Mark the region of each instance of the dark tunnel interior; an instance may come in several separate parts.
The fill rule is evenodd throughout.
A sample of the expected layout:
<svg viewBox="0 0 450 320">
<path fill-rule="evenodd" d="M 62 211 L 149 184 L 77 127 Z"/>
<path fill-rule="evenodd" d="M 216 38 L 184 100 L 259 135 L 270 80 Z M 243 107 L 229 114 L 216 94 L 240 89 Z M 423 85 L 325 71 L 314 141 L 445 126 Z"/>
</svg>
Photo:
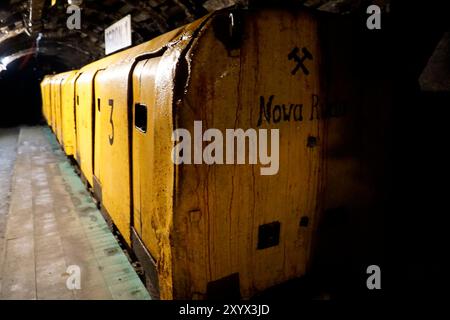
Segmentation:
<svg viewBox="0 0 450 320">
<path fill-rule="evenodd" d="M 28 55 L 12 62 L 8 64 L 7 69 L 0 73 L 0 93 L 2 109 L 0 120 L 0 127 L 9 127 L 21 125 L 33 125 L 43 123 L 42 113 L 40 108 L 42 100 L 41 101 L 40 83 L 45 75 L 64 71 L 68 70 L 66 66 L 53 57 Z"/>
</svg>

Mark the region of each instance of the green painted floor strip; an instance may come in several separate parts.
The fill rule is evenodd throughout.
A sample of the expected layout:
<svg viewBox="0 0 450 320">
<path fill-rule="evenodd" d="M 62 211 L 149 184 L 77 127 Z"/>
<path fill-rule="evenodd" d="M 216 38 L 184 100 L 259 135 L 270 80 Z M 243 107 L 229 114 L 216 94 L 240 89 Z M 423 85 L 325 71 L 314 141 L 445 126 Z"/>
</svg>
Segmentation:
<svg viewBox="0 0 450 320">
<path fill-rule="evenodd" d="M 111 232 L 96 205 L 69 161 L 60 148 L 56 139 L 49 128 L 43 128 L 44 131 L 54 152 L 58 156 L 59 168 L 64 180 L 71 189 L 77 203 L 77 211 L 79 211 L 79 217 L 86 235 L 94 252 L 100 270 L 113 298 L 116 299 L 149 300 L 150 297 L 146 289 L 120 247 L 116 239 Z"/>
</svg>

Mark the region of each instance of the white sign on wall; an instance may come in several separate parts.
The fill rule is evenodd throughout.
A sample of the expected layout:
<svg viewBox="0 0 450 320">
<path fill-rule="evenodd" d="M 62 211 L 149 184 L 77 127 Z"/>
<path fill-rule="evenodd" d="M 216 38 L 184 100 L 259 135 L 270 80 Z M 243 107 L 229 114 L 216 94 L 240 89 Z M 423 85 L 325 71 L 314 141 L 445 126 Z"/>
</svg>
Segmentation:
<svg viewBox="0 0 450 320">
<path fill-rule="evenodd" d="M 131 26 L 131 15 L 128 15 L 123 18 L 112 25 L 105 30 L 105 54 L 107 55 L 111 53 L 115 52 L 119 50 L 132 45 Z"/>
</svg>

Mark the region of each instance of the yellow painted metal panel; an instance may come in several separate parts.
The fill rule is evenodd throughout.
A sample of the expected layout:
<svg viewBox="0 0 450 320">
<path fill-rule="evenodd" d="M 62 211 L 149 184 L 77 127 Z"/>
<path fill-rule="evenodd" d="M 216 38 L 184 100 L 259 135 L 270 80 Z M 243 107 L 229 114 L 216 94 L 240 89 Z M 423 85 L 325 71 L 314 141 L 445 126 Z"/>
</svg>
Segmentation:
<svg viewBox="0 0 450 320">
<path fill-rule="evenodd" d="M 101 142 L 102 126 L 101 107 L 107 105 L 108 101 L 104 100 L 102 101 L 100 92 L 102 87 L 101 80 L 104 69 L 98 71 L 96 76 L 94 85 L 95 89 L 95 94 L 94 109 L 95 117 L 94 140 L 98 143 L 94 143 L 94 179 L 96 179 L 94 186 L 94 191 L 97 197 L 102 197 L 98 193 L 102 191 L 98 189 L 99 185 L 101 188 L 101 177 L 102 163 L 104 160 L 103 153 L 102 155 L 103 146 Z"/>
<path fill-rule="evenodd" d="M 63 90 L 63 83 L 68 76 L 70 76 L 71 72 L 66 72 L 55 75 L 54 80 L 53 86 L 55 97 L 54 105 L 55 107 L 56 126 L 55 130 L 55 134 L 58 140 L 62 146 L 64 146 L 63 137 L 63 128 L 64 124 L 63 117 L 63 94 L 62 96 Z"/>
<path fill-rule="evenodd" d="M 45 120 L 47 121 L 46 108 L 46 104 L 45 89 L 45 79 L 43 79 L 40 84 L 41 96 L 41 103 L 42 103 L 41 107 L 41 111 L 43 115 Z"/>
<path fill-rule="evenodd" d="M 50 84 L 51 96 L 52 129 L 59 142 L 62 143 L 62 125 L 63 127 L 62 118 L 62 110 L 61 105 L 62 101 L 61 90 L 61 84 L 64 79 L 68 76 L 67 72 L 63 73 L 52 76 Z"/>
<path fill-rule="evenodd" d="M 145 108 L 147 117 L 145 120 L 147 126 L 145 133 L 140 127 L 133 126 L 133 164 L 134 216 L 134 227 L 151 254 L 156 261 L 160 261 L 162 247 L 159 245 L 158 236 L 161 232 L 164 225 L 163 220 L 167 217 L 158 217 L 157 212 L 156 203 L 153 198 L 155 190 L 154 172 L 156 168 L 154 166 L 155 156 L 153 148 L 155 144 L 155 125 L 154 121 L 156 90 L 155 83 L 159 62 L 161 58 L 159 57 L 140 62 L 136 67 L 133 76 L 133 90 L 134 94 L 133 113 L 133 119 L 136 119 L 136 107 Z"/>
<path fill-rule="evenodd" d="M 54 131 L 57 139 L 61 144 L 61 129 L 62 125 L 61 108 L 61 83 L 62 79 L 60 74 L 59 74 L 54 77 L 53 83 L 54 97 L 54 108 L 55 122 L 55 126 Z"/>
<path fill-rule="evenodd" d="M 138 64 L 133 75 L 133 103 L 143 104 L 147 106 L 147 134 L 142 134 L 133 127 L 133 153 L 133 175 L 136 179 L 133 183 L 133 192 L 135 211 L 134 221 L 136 229 L 149 252 L 157 262 L 160 294 L 161 299 L 170 299 L 174 297 L 172 261 L 172 251 L 173 245 L 171 241 L 172 233 L 173 210 L 174 168 L 171 158 L 171 152 L 173 144 L 171 140 L 173 125 L 172 119 L 173 105 L 174 78 L 177 71 L 177 64 L 183 51 L 192 40 L 194 34 L 208 17 L 205 17 L 183 28 L 179 34 L 161 57 L 154 57 L 143 63 Z"/>
<path fill-rule="evenodd" d="M 61 117 L 60 114 L 60 82 L 59 75 L 57 74 L 52 77 L 51 87 L 52 101 L 51 106 L 52 104 L 52 128 L 55 135 L 59 142 L 58 133 L 58 129 L 60 126 Z"/>
<path fill-rule="evenodd" d="M 41 81 L 40 86 L 41 90 L 42 106 L 41 111 L 42 109 L 42 113 L 47 124 L 49 124 L 49 113 L 48 111 L 49 105 L 48 88 L 49 76 L 45 76 L 43 80 Z"/>
<path fill-rule="evenodd" d="M 104 208 L 112 219 L 126 241 L 130 244 L 130 187 L 131 183 L 130 176 L 129 154 L 128 113 L 128 77 L 132 64 L 120 64 L 99 72 L 95 81 L 96 99 L 97 103 L 96 112 L 96 126 L 95 157 L 98 165 L 95 169 L 97 179 L 101 182 L 101 196 Z"/>
<path fill-rule="evenodd" d="M 44 97 L 46 102 L 45 103 L 45 111 L 47 122 L 48 125 L 51 126 L 51 106 L 50 87 L 50 77 L 48 77 L 45 82 L 44 87 Z"/>
<path fill-rule="evenodd" d="M 173 145 L 171 138 L 173 127 L 172 117 L 173 107 L 172 101 L 173 85 L 173 77 L 181 49 L 186 43 L 167 51 L 159 61 L 155 76 L 153 76 L 154 66 L 149 65 L 143 75 L 141 86 L 141 96 L 138 102 L 147 105 L 148 121 L 147 125 L 149 129 L 146 136 L 141 139 L 139 147 L 135 144 L 133 158 L 133 164 L 138 163 L 140 170 L 140 189 L 134 189 L 134 193 L 140 192 L 140 210 L 143 240 L 156 262 L 158 269 L 160 295 L 161 299 L 170 299 L 174 298 L 172 278 L 172 244 L 171 240 L 173 216 L 174 167 L 171 161 L 171 149 Z M 141 169 L 148 164 L 146 157 L 153 161 L 149 168 Z M 155 97 L 150 95 L 153 82 L 155 86 Z"/>
<path fill-rule="evenodd" d="M 46 76 L 46 78 L 44 86 L 45 86 L 44 91 L 45 89 L 44 94 L 46 102 L 45 109 L 46 107 L 46 113 L 47 123 L 51 129 L 52 125 L 52 106 L 51 87 L 51 76 Z"/>
<path fill-rule="evenodd" d="M 56 125 L 56 121 L 55 116 L 56 118 L 55 109 L 55 91 L 54 84 L 55 80 L 54 77 L 52 77 L 49 88 L 50 90 L 50 105 L 51 123 L 51 128 L 54 134 L 55 132 Z"/>
<path fill-rule="evenodd" d="M 136 116 L 135 111 L 135 106 L 140 103 L 141 99 L 140 92 L 140 80 L 142 71 L 148 60 L 144 60 L 137 63 L 133 71 L 132 80 L 133 99 L 132 108 L 132 120 L 133 118 L 132 127 L 132 162 L 133 170 L 132 168 L 133 198 L 133 225 L 138 235 L 142 238 L 142 228 L 141 205 L 141 194 L 140 187 L 141 169 L 139 160 L 141 157 L 141 145 L 145 137 L 146 132 L 137 129 L 134 125 Z M 148 128 L 147 132 L 149 132 Z"/>
<path fill-rule="evenodd" d="M 93 101 L 93 96 L 92 83 L 97 70 L 93 70 L 83 71 L 76 81 L 75 87 L 76 123 L 77 132 L 76 141 L 77 149 L 76 154 L 76 158 L 83 174 L 91 186 L 93 185 L 93 138 L 92 134 L 93 130 L 92 105 Z"/>
<path fill-rule="evenodd" d="M 61 99 L 62 103 L 61 107 L 62 115 L 62 139 L 63 147 L 67 155 L 72 156 L 75 154 L 76 143 L 75 118 L 75 81 L 78 75 L 78 71 L 72 71 L 64 78 L 61 84 Z"/>
</svg>

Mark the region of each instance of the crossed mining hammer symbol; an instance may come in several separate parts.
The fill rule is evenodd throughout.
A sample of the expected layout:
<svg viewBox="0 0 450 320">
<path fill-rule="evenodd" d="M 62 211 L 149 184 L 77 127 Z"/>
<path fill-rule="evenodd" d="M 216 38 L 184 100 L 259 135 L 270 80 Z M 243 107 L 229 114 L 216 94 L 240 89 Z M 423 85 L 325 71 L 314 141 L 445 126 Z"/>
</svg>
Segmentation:
<svg viewBox="0 0 450 320">
<path fill-rule="evenodd" d="M 304 47 L 302 48 L 303 56 L 303 57 L 298 56 L 299 49 L 300 48 L 296 47 L 289 53 L 288 58 L 290 60 L 294 59 L 297 64 L 296 66 L 291 72 L 292 75 L 295 75 L 300 68 L 301 68 L 303 72 L 305 75 L 309 75 L 309 71 L 304 64 L 304 60 L 308 59 L 312 60 L 313 58 L 312 54 Z"/>
</svg>

